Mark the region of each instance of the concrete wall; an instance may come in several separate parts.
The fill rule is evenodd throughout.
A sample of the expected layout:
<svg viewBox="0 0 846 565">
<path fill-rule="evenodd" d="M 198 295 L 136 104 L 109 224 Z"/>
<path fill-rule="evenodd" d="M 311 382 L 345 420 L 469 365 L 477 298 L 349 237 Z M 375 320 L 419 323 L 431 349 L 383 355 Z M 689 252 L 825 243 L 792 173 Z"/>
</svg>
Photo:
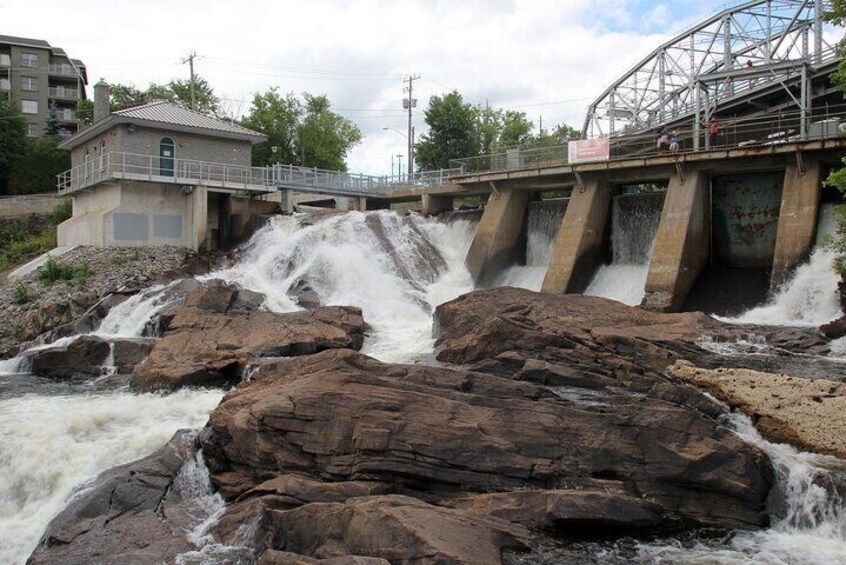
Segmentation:
<svg viewBox="0 0 846 565">
<path fill-rule="evenodd" d="M 103 184 L 94 191 L 76 193 L 73 198 L 74 208 L 73 217 L 60 225 L 58 229 L 59 245 L 133 246 L 146 245 L 168 245 L 192 247 L 195 239 L 192 232 L 194 215 L 192 194 L 186 194 L 178 187 L 153 183 L 124 182 Z"/>
<path fill-rule="evenodd" d="M 601 261 L 607 242 L 607 230 L 614 187 L 609 183 L 587 178 L 583 189 L 575 188 L 569 201 L 554 244 L 552 254 L 542 287 L 542 292 L 562 293 L 583 291 L 588 285 Z"/>
<path fill-rule="evenodd" d="M 474 280 L 482 284 L 491 281 L 501 269 L 512 263 L 519 257 L 522 231 L 528 206 L 529 193 L 517 190 L 506 190 L 491 193 L 481 219 L 478 225 L 465 262 Z"/>
<path fill-rule="evenodd" d="M 707 264 L 710 250 L 710 201 L 709 178 L 699 171 L 689 171 L 683 180 L 676 174 L 670 178 L 659 227 L 657 232 L 646 285 L 646 294 L 642 306 L 650 309 L 662 311 L 676 311 L 680 310 L 696 279 Z"/>
<path fill-rule="evenodd" d="M 797 165 L 789 165 L 785 172 L 780 209 L 770 285 L 770 291 L 774 292 L 790 275 L 795 267 L 808 256 L 814 243 L 820 202 L 822 170 L 822 164 L 818 161 L 808 160 L 805 164 L 805 170 L 803 174 Z"/>
</svg>

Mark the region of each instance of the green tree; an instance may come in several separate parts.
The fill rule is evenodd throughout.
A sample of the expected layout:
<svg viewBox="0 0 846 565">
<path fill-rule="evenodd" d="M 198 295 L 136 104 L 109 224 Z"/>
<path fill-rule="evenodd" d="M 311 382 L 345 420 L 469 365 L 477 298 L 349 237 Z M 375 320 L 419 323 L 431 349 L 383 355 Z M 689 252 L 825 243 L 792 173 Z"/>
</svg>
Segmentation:
<svg viewBox="0 0 846 565">
<path fill-rule="evenodd" d="M 417 164 L 420 170 L 428 170 L 448 168 L 452 159 L 478 155 L 481 146 L 477 124 L 478 110 L 468 103 L 465 103 L 461 95 L 456 90 L 443 96 L 434 96 L 430 98 L 428 107 L 424 113 L 426 123 L 429 127 L 428 131 L 420 136 L 420 140 L 415 146 Z"/>
<path fill-rule="evenodd" d="M 55 101 L 50 101 L 44 131 L 44 135 L 48 137 L 55 137 L 60 135 L 57 115 L 57 106 Z"/>
<path fill-rule="evenodd" d="M 6 98 L 0 98 L 0 194 L 8 194 L 9 170 L 12 162 L 26 153 L 26 122 L 15 104 Z"/>
<path fill-rule="evenodd" d="M 144 104 L 148 102 L 145 92 L 140 90 L 133 85 L 113 84 L 110 88 L 110 110 L 115 111 Z"/>
<path fill-rule="evenodd" d="M 89 125 L 93 123 L 93 112 L 94 106 L 92 100 L 87 99 L 79 101 L 77 108 L 74 113 L 77 120 L 79 120 L 82 125 Z"/>
<path fill-rule="evenodd" d="M 331 111 L 329 99 L 324 95 L 317 97 L 304 92 L 305 106 L 305 114 L 297 130 L 295 151 L 300 155 L 300 165 L 340 171 L 347 171 L 345 160 L 350 149 L 362 140 L 361 131 L 352 121 Z"/>
<path fill-rule="evenodd" d="M 506 147 L 524 145 L 530 141 L 532 137 L 533 123 L 527 119 L 525 113 L 509 110 L 504 112 L 502 119 L 502 127 L 499 136 L 498 147 Z"/>
<path fill-rule="evenodd" d="M 146 101 L 165 100 L 191 110 L 191 80 L 174 79 L 165 85 L 151 84 L 145 93 Z M 206 79 L 195 75 L 194 86 L 194 111 L 216 117 L 220 117 L 220 101 L 214 94 L 213 89 Z"/>
<path fill-rule="evenodd" d="M 276 163 L 294 164 L 298 162 L 296 150 L 296 139 L 298 128 L 303 112 L 302 106 L 298 99 L 291 93 L 284 96 L 279 94 L 278 89 L 274 87 L 265 92 L 255 94 L 248 115 L 240 122 L 245 127 L 264 134 L 268 137 L 268 141 L 253 146 L 252 159 L 253 166 L 264 166 Z"/>
<path fill-rule="evenodd" d="M 837 223 L 835 233 L 828 242 L 829 247 L 833 249 L 835 253 L 834 267 L 841 277 L 846 276 L 846 205 L 840 205 L 836 207 Z M 831 9 L 825 15 L 825 19 L 834 25 L 841 26 L 846 25 L 846 0 L 832 0 Z M 846 167 L 845 167 L 831 173 L 824 183 L 829 186 L 835 187 L 846 198 Z M 832 76 L 832 82 L 846 93 L 846 58 L 840 62 L 837 70 Z M 843 41 L 841 41 L 841 49 L 845 51 Z M 846 166 L 846 157 L 841 162 Z"/>
<path fill-rule="evenodd" d="M 56 188 L 56 175 L 70 169 L 70 156 L 68 152 L 57 148 L 61 138 L 57 136 L 37 139 L 27 139 L 24 153 L 13 159 L 10 163 L 7 189 L 9 194 L 29 194 L 55 192 Z"/>
</svg>

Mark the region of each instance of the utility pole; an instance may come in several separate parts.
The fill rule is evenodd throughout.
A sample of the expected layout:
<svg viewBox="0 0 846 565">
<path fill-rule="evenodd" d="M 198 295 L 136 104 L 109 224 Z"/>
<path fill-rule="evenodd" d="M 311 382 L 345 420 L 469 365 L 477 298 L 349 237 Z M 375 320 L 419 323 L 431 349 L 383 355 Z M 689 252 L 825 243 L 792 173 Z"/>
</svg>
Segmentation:
<svg viewBox="0 0 846 565">
<path fill-rule="evenodd" d="M 412 126 L 412 110 L 417 104 L 417 100 L 413 96 L 413 81 L 420 79 L 420 74 L 410 75 L 402 81 L 409 84 L 403 89 L 408 94 L 407 98 L 403 100 L 403 108 L 408 110 L 408 132 L 407 136 L 408 142 L 408 147 L 407 170 L 410 174 L 413 170 L 414 158 L 414 134 Z"/>
<path fill-rule="evenodd" d="M 196 106 L 195 101 L 195 86 L 194 63 L 194 59 L 197 57 L 196 52 L 191 51 L 187 57 L 182 59 L 182 64 L 188 63 L 190 71 L 190 109 L 194 111 Z"/>
</svg>

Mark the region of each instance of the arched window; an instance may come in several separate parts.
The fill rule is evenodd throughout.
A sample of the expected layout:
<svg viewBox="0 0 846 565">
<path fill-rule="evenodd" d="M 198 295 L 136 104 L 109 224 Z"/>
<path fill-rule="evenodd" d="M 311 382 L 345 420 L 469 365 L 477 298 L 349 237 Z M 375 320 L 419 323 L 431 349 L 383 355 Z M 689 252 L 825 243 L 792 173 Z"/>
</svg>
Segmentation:
<svg viewBox="0 0 846 565">
<path fill-rule="evenodd" d="M 160 176 L 173 176 L 174 172 L 175 144 L 171 138 L 163 138 L 160 142 Z"/>
</svg>

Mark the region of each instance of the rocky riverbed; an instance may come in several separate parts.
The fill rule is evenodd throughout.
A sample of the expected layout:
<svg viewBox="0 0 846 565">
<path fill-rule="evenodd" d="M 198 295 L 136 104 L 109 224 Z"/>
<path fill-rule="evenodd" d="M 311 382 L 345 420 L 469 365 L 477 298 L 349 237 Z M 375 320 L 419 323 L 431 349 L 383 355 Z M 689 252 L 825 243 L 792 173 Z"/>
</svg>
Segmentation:
<svg viewBox="0 0 846 565">
<path fill-rule="evenodd" d="M 368 328 L 358 308 L 324 307 L 298 313 L 276 314 L 257 310 L 261 296 L 213 281 L 186 291 L 184 304 L 162 317 L 163 336 L 134 371 L 131 383 L 136 390 L 175 390 L 187 386 L 237 384 L 212 413 L 207 427 L 187 445 L 183 434 L 147 459 L 105 473 L 85 496 L 77 499 L 51 523 L 30 562 L 170 562 L 186 552 L 184 495 L 178 489 L 180 473 L 200 453 L 222 505 L 207 533 L 219 547 L 228 548 L 229 562 L 298 563 L 497 563 L 506 549 L 512 558 L 553 540 L 680 533 L 695 528 L 754 530 L 768 526 L 775 475 L 767 453 L 744 441 L 725 423 L 726 408 L 675 376 L 685 359 L 707 367 L 715 356 L 700 344 L 705 339 L 729 342 L 744 335 L 745 328 L 727 325 L 701 314 L 657 314 L 591 296 L 541 294 L 509 288 L 473 292 L 438 307 L 435 316 L 438 364 L 430 365 L 387 364 L 358 352 Z M 825 340 L 813 332 L 780 331 L 761 329 L 783 348 L 824 347 Z"/>
<path fill-rule="evenodd" d="M 14 280 L 7 280 L 0 284 L 0 359 L 11 357 L 18 353 L 21 345 L 48 331 L 77 319 L 111 293 L 120 292 L 132 294 L 158 280 L 167 280 L 196 268 L 197 262 L 193 252 L 183 248 L 161 246 L 142 248 L 114 247 L 110 248 L 78 247 L 58 258 L 58 262 L 76 267 L 87 266 L 87 275 L 75 281 L 58 281 L 48 286 L 39 281 L 35 271 Z"/>
</svg>

